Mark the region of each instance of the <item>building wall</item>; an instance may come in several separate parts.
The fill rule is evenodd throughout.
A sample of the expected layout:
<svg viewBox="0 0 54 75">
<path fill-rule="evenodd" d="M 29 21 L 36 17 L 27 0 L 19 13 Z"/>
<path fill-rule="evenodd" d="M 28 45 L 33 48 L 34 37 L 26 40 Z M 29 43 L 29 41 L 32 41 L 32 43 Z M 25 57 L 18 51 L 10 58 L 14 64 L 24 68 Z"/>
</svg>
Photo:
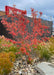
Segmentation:
<svg viewBox="0 0 54 75">
<path fill-rule="evenodd" d="M 52 34 L 53 27 L 52 29 L 53 25 L 53 22 L 52 21 L 42 20 L 42 24 L 43 24 L 47 26 L 48 26 L 48 31 L 50 31 L 50 34 L 48 36 L 50 37 Z"/>
<path fill-rule="evenodd" d="M 7 38 L 9 38 L 13 39 L 12 34 L 11 36 L 8 32 L 10 31 L 6 31 L 6 29 L 2 23 L 1 22 L 2 19 L 0 19 L 0 35 L 2 36 L 3 35 Z"/>
<path fill-rule="evenodd" d="M 51 37 L 53 28 L 52 29 L 53 22 L 51 21 L 49 21 L 41 19 L 42 26 L 43 25 L 44 25 L 48 27 L 48 29 L 47 30 L 51 33 L 47 35 L 49 36 L 47 37 Z M 31 31 L 31 29 L 30 24 L 28 28 L 30 29 L 30 33 Z M 30 22 L 32 21 L 30 17 L 27 18 L 31 21 Z M 45 31 L 46 31 L 46 30 L 45 29 Z"/>
<path fill-rule="evenodd" d="M 0 35 L 3 35 L 8 38 L 12 38 L 12 37 L 9 33 L 8 35 L 8 31 L 6 31 L 6 29 L 1 22 L 2 18 L 0 18 Z M 43 24 L 49 27 L 48 31 L 50 31 L 50 34 L 48 34 L 48 37 L 51 37 L 52 33 L 52 28 L 53 22 L 51 21 L 41 20 L 42 24 Z M 30 24 L 32 21 L 30 17 L 25 17 L 27 18 L 31 21 L 30 22 L 28 26 L 28 31 L 31 32 L 32 30 Z M 11 22 L 9 17 L 8 21 Z M 7 17 L 6 14 L 5 17 Z"/>
</svg>

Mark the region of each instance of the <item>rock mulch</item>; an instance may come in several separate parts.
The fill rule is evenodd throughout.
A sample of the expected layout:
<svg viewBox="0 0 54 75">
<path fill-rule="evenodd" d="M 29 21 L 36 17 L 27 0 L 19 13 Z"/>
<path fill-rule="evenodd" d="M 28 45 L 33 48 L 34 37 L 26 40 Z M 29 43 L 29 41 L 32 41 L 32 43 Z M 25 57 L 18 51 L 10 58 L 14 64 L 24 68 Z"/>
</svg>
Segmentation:
<svg viewBox="0 0 54 75">
<path fill-rule="evenodd" d="M 41 71 L 37 66 L 37 60 L 36 58 L 32 64 L 28 64 L 25 57 L 22 58 L 24 59 L 17 59 L 15 63 L 14 62 L 14 67 L 12 69 L 11 73 L 8 74 L 11 75 L 45 75 L 44 72 Z"/>
</svg>

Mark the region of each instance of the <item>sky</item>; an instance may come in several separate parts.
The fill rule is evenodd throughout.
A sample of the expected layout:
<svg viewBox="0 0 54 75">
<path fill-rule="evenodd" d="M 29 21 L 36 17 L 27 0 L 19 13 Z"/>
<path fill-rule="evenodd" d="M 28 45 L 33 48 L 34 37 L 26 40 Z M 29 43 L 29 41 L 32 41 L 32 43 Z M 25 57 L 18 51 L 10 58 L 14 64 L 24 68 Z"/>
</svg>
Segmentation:
<svg viewBox="0 0 54 75">
<path fill-rule="evenodd" d="M 14 3 L 16 6 L 16 8 L 24 10 L 26 9 L 27 11 L 28 16 L 30 16 L 31 12 L 30 13 L 30 8 L 34 8 L 36 12 L 37 11 L 40 12 L 41 11 L 43 13 L 42 18 L 48 20 L 52 21 L 51 20 L 54 22 L 54 0 L 0 0 L 0 11 L 4 11 L 5 9 L 5 5 L 12 6 L 13 6 Z"/>
</svg>

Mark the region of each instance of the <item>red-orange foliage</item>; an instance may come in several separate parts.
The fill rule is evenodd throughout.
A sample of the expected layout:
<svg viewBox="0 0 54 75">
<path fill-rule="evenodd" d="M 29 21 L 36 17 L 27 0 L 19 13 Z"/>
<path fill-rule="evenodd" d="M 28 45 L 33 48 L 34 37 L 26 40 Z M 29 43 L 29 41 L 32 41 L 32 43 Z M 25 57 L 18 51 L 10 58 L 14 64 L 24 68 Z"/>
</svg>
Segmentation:
<svg viewBox="0 0 54 75">
<path fill-rule="evenodd" d="M 42 25 L 41 20 L 40 18 L 42 14 L 42 12 L 39 12 L 40 15 L 38 19 L 36 18 L 37 17 L 37 11 L 34 11 L 34 9 L 31 8 L 31 15 L 32 15 L 32 18 L 31 18 L 32 22 L 29 21 L 29 19 L 25 15 L 26 14 L 26 11 L 24 12 L 22 11 L 22 13 L 21 14 L 17 14 L 18 13 L 10 14 L 8 15 L 8 17 L 5 19 L 4 17 L 2 21 L 3 24 L 4 24 L 5 27 L 7 27 L 7 30 L 11 32 L 9 32 L 13 36 L 13 38 L 15 38 L 17 41 L 15 41 L 10 39 L 11 42 L 13 42 L 14 44 L 16 43 L 21 45 L 21 48 L 20 49 L 22 53 L 26 54 L 26 55 L 31 56 L 29 55 L 29 52 L 31 52 L 32 45 L 36 45 L 37 48 L 38 43 L 40 43 L 41 41 L 45 40 L 45 41 L 49 39 L 46 36 L 42 37 L 44 33 L 46 35 L 46 33 L 49 33 L 49 31 L 47 30 L 46 32 L 45 29 L 48 29 L 48 27 L 44 25 Z M 11 22 L 7 22 L 7 19 L 11 17 Z M 30 32 L 30 29 L 28 29 L 28 26 L 30 22 L 30 26 L 32 30 L 31 30 L 31 32 Z M 16 38 L 18 36 L 18 38 Z M 13 11 L 14 12 L 14 10 Z M 37 39 L 37 38 L 39 38 Z M 30 59 L 30 57 L 29 58 Z M 42 37 L 42 38 L 41 37 Z M 40 40 L 41 39 L 41 40 Z"/>
</svg>

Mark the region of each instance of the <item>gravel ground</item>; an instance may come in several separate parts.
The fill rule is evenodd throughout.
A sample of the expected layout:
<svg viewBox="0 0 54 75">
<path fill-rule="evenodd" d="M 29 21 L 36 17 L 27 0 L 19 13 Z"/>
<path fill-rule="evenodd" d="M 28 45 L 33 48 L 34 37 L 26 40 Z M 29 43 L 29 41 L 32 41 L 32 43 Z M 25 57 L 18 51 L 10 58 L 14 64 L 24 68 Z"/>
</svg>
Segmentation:
<svg viewBox="0 0 54 75">
<path fill-rule="evenodd" d="M 37 67 L 37 61 L 36 63 L 37 59 L 34 59 L 34 62 L 31 64 L 27 64 L 26 58 L 24 56 L 23 59 L 17 59 L 15 63 L 14 62 L 14 67 L 12 69 L 11 73 L 8 74 L 11 75 L 45 75 L 44 72 Z"/>
</svg>

